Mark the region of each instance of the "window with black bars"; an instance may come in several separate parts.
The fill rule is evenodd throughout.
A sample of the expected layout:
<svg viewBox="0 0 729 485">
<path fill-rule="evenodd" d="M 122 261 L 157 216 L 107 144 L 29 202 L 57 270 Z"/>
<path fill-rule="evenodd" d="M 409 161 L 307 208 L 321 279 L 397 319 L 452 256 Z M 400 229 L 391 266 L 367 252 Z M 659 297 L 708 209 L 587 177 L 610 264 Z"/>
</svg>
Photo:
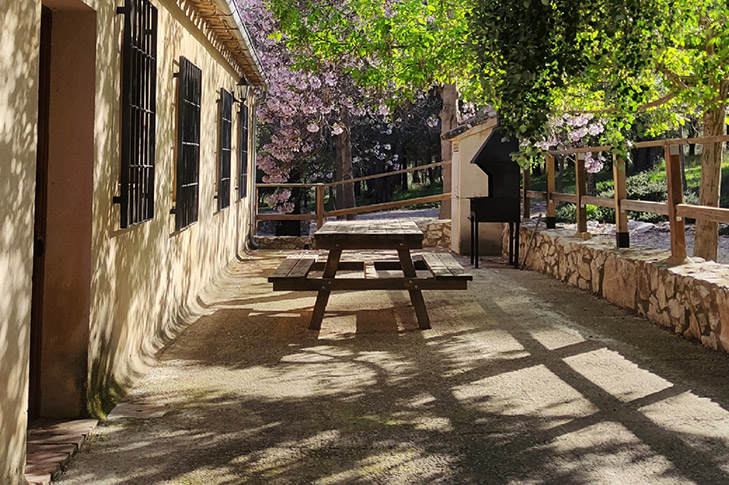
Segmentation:
<svg viewBox="0 0 729 485">
<path fill-rule="evenodd" d="M 125 5 L 117 10 L 124 15 L 124 25 L 122 55 L 121 147 L 120 182 L 120 195 L 114 198 L 114 202 L 120 205 L 120 227 L 125 228 L 153 219 L 154 207 L 155 154 L 156 116 L 157 53 L 157 9 L 147 0 L 126 0 Z"/>
<path fill-rule="evenodd" d="M 220 91 L 219 108 L 219 133 L 218 156 L 218 170 L 217 193 L 218 210 L 222 210 L 230 205 L 231 165 L 232 122 L 232 115 L 233 95 L 222 87 Z"/>
<path fill-rule="evenodd" d="M 198 221 L 199 177 L 200 149 L 200 131 L 202 71 L 185 57 L 180 57 L 179 61 L 178 84 L 177 107 L 177 145 L 176 168 L 176 188 L 175 221 L 176 231 Z"/>
<path fill-rule="evenodd" d="M 239 122 L 241 139 L 239 145 L 239 196 L 241 199 L 247 196 L 248 159 L 248 146 L 249 138 L 248 115 L 248 107 L 242 102 L 239 114 Z"/>
</svg>

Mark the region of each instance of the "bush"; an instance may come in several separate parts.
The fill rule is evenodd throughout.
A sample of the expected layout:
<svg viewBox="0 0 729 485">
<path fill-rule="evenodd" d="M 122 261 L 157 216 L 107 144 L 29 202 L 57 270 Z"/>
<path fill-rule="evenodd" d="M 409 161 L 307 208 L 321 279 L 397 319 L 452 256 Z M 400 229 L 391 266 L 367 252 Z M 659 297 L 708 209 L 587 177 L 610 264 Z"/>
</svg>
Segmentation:
<svg viewBox="0 0 729 485">
<path fill-rule="evenodd" d="M 626 190 L 628 199 L 662 202 L 667 201 L 667 189 L 664 181 L 652 181 L 648 173 L 640 173 L 626 179 Z M 605 223 L 615 223 L 614 209 L 593 206 L 587 205 L 587 216 L 589 220 L 594 220 Z M 556 213 L 556 217 L 559 222 L 574 223 L 576 219 L 576 206 L 572 204 L 559 204 Z M 653 223 L 667 220 L 666 216 L 655 214 L 630 211 L 629 219 Z M 598 183 L 596 187 L 599 197 L 613 198 L 615 193 L 612 180 Z M 696 198 L 693 192 L 685 195 L 687 203 Z"/>
</svg>

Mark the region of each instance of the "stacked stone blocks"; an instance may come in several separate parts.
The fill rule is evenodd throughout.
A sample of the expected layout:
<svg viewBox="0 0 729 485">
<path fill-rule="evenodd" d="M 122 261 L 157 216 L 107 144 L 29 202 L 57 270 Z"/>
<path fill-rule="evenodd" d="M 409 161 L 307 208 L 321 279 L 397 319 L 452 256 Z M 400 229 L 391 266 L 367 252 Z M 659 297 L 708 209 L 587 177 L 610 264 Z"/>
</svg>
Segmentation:
<svg viewBox="0 0 729 485">
<path fill-rule="evenodd" d="M 596 238 L 585 240 L 575 237 L 574 231 L 542 228 L 536 233 L 534 242 L 526 256 L 526 268 L 538 271 L 598 295 L 619 306 L 633 310 L 660 326 L 687 338 L 699 341 L 711 349 L 729 352 L 729 266 L 692 258 L 680 265 L 668 264 L 669 251 L 644 248 L 617 249 L 613 240 L 606 238 Z M 521 225 L 520 253 L 523 257 L 529 244 L 534 224 L 528 222 Z M 504 230 L 504 247 L 508 247 L 508 230 Z"/>
</svg>

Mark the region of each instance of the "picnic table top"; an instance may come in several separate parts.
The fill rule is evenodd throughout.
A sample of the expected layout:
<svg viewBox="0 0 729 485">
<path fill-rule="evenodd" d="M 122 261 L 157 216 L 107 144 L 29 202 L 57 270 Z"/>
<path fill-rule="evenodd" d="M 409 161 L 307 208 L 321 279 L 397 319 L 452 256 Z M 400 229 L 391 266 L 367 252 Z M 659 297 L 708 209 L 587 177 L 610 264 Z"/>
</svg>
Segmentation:
<svg viewBox="0 0 729 485">
<path fill-rule="evenodd" d="M 328 221 L 314 235 L 314 241 L 317 248 L 322 249 L 417 249 L 422 248 L 423 233 L 413 221 L 389 220 L 365 220 L 361 221 Z"/>
</svg>

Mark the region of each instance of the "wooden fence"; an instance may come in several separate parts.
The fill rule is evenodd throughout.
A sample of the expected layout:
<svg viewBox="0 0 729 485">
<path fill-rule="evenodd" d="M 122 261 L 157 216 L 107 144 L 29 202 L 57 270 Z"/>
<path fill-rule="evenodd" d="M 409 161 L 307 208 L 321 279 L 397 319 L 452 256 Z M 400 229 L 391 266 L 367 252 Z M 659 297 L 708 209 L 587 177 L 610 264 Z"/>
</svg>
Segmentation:
<svg viewBox="0 0 729 485">
<path fill-rule="evenodd" d="M 663 146 L 667 178 L 667 202 L 658 202 L 627 199 L 626 189 L 626 168 L 625 161 L 619 157 L 613 156 L 613 179 L 615 191 L 614 198 L 596 197 L 587 195 L 585 163 L 585 153 L 611 150 L 611 146 L 603 146 L 547 151 L 546 156 L 547 190 L 543 192 L 529 190 L 529 172 L 525 171 L 524 178 L 523 203 L 524 217 L 530 218 L 530 199 L 545 199 L 547 204 L 546 209 L 546 222 L 548 228 L 554 228 L 556 223 L 556 202 L 565 202 L 577 204 L 576 218 L 578 235 L 587 235 L 587 215 L 586 204 L 615 209 L 616 219 L 616 243 L 618 247 L 629 247 L 627 211 L 654 213 L 668 216 L 670 228 L 671 260 L 682 261 L 687 257 L 685 231 L 685 218 L 698 218 L 723 223 L 729 223 L 729 209 L 689 204 L 683 203 L 683 192 L 680 162 L 679 146 L 686 144 L 704 144 L 729 141 L 729 136 L 717 136 L 715 137 L 682 138 L 639 142 L 634 144 L 634 148 Z M 555 155 L 575 154 L 575 170 L 576 194 L 555 192 Z"/>
<path fill-rule="evenodd" d="M 330 187 L 348 184 L 397 175 L 449 165 L 452 161 L 444 161 L 390 172 L 327 183 L 285 183 L 277 184 L 263 183 L 255 185 L 255 198 L 256 230 L 257 232 L 258 221 L 271 220 L 317 220 L 317 226 L 321 227 L 327 217 L 332 217 L 386 210 L 423 203 L 429 203 L 442 201 L 450 199 L 451 194 L 447 193 L 363 206 L 325 211 L 325 190 Z M 301 214 L 284 214 L 280 213 L 258 214 L 259 189 L 267 188 L 299 188 L 307 190 L 315 188 L 315 213 Z"/>
</svg>

